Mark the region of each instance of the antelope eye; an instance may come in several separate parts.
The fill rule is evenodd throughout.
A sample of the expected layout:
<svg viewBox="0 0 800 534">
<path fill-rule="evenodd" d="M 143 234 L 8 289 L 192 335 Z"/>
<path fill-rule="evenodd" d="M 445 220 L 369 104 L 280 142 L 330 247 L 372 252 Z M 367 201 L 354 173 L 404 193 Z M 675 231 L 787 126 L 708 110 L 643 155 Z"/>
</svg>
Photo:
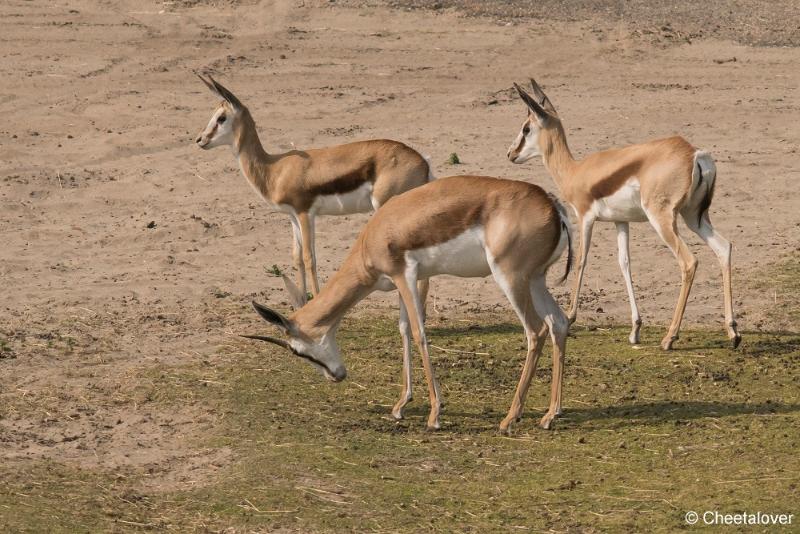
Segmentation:
<svg viewBox="0 0 800 534">
<path fill-rule="evenodd" d="M 522 131 L 523 135 L 527 135 L 526 136 L 530 133 L 530 127 L 527 125 L 523 127 Z"/>
<path fill-rule="evenodd" d="M 220 124 L 224 123 L 226 119 L 226 116 L 224 115 L 220 115 L 217 120 L 217 123 Z"/>
</svg>

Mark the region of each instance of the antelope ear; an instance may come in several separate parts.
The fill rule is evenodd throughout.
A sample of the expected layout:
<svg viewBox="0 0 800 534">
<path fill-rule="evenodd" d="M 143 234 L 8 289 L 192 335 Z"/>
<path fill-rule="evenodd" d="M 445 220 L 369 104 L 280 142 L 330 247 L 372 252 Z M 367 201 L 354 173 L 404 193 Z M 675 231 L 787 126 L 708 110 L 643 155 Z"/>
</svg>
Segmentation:
<svg viewBox="0 0 800 534">
<path fill-rule="evenodd" d="M 294 325 L 290 320 L 278 312 L 260 304 L 252 300 L 252 305 L 259 315 L 266 321 L 284 330 L 285 333 L 290 334 L 294 331 Z"/>
<path fill-rule="evenodd" d="M 243 106 L 236 96 L 231 92 L 219 83 L 213 79 L 210 75 L 207 75 L 210 81 L 213 85 L 215 91 L 230 104 L 235 108 L 239 109 L 243 108 Z"/>
<path fill-rule="evenodd" d="M 293 305 L 297 309 L 303 307 L 308 301 L 307 295 L 302 292 L 290 278 L 283 274 L 282 278 Z"/>
<path fill-rule="evenodd" d="M 530 78 L 530 81 L 534 96 L 535 96 L 541 106 L 547 111 L 552 114 L 556 114 L 556 111 L 550 100 L 544 92 L 536 81 L 532 78 Z"/>
<path fill-rule="evenodd" d="M 522 100 L 525 102 L 531 112 L 542 122 L 546 121 L 551 115 L 530 95 L 521 87 L 514 82 L 514 86 Z"/>
</svg>

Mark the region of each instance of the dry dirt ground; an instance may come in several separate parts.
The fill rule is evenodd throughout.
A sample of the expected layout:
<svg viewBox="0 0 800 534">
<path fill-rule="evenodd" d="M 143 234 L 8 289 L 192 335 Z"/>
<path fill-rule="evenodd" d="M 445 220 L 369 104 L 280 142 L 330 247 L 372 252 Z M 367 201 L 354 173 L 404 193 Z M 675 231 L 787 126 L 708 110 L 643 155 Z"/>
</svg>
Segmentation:
<svg viewBox="0 0 800 534">
<path fill-rule="evenodd" d="M 800 53 L 798 44 L 798 2 L 758 3 L 767 15 L 742 18 L 747 8 L 723 2 L 713 4 L 723 15 L 699 29 L 692 8 L 637 18 L 589 1 L 548 19 L 547 10 L 526 18 L 519 3 L 491 2 L 471 11 L 469 2 L 264 2 L 8 1 L 0 5 L 0 363 L 0 462 L 47 458 L 89 467 L 137 466 L 152 469 L 154 484 L 171 487 L 198 483 L 229 460 L 229 452 L 191 449 L 189 440 L 214 424 L 214 416 L 190 405 L 167 412 L 149 409 L 133 379 L 149 367 L 204 359 L 235 333 L 251 330 L 259 323 L 246 309 L 252 296 L 287 308 L 279 280 L 266 272 L 273 265 L 290 268 L 290 223 L 256 198 L 227 150 L 200 151 L 192 142 L 209 117 L 216 101 L 192 72 L 211 72 L 251 108 L 268 152 L 382 137 L 403 140 L 431 156 L 437 175 L 480 173 L 530 181 L 555 190 L 540 161 L 512 166 L 504 156 L 526 112 L 511 90 L 511 82 L 537 77 L 558 107 L 575 154 L 678 133 L 715 155 L 719 171 L 712 216 L 718 229 L 734 243 L 734 298 L 743 330 L 797 330 L 790 318 L 767 313 L 785 298 L 759 281 L 770 265 L 798 248 L 800 101 Z M 670 318 L 679 283 L 678 266 L 648 225 L 632 228 L 632 264 L 645 324 L 665 324 Z M 596 227 L 579 323 L 628 323 L 628 306 L 617 265 L 612 227 Z M 441 319 L 507 308 L 493 281 L 443 279 L 434 281 L 435 314 Z M 719 270 L 711 252 L 683 229 L 701 263 L 685 323 L 723 330 Z M 318 250 L 323 280 L 335 270 L 367 216 L 327 218 L 318 222 Z M 394 296 L 369 298 L 356 313 L 393 313 Z M 455 151 L 463 164 L 446 163 Z"/>
</svg>

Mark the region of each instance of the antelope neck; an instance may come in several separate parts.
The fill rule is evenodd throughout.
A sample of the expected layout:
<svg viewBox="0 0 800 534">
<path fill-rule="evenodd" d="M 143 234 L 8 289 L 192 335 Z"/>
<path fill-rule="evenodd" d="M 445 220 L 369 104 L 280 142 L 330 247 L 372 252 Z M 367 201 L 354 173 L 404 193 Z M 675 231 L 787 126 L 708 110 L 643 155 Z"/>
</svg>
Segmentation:
<svg viewBox="0 0 800 534">
<path fill-rule="evenodd" d="M 248 110 L 244 109 L 241 116 L 242 121 L 239 125 L 234 135 L 233 151 L 239 162 L 241 170 L 247 179 L 265 198 L 269 198 L 269 180 L 270 176 L 269 167 L 272 162 L 272 157 L 264 150 L 256 130 L 255 124 Z"/>
<path fill-rule="evenodd" d="M 541 150 L 545 166 L 554 178 L 559 186 L 570 176 L 577 162 L 574 158 L 569 148 L 563 127 L 560 123 L 555 126 L 554 131 L 542 130 L 547 133 L 541 137 Z"/>
</svg>

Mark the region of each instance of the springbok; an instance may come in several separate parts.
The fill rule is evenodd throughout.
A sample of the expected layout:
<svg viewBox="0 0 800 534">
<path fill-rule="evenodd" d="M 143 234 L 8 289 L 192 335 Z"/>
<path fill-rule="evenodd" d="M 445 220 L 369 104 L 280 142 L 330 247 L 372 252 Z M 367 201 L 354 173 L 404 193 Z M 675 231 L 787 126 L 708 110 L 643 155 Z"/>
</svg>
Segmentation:
<svg viewBox="0 0 800 534">
<path fill-rule="evenodd" d="M 540 154 L 564 200 L 571 205 L 579 221 L 580 239 L 579 269 L 574 286 L 569 313 L 570 324 L 576 320 L 579 294 L 595 221 L 610 221 L 616 224 L 620 268 L 624 277 L 631 307 L 632 325 L 629 342 L 638 344 L 641 320 L 635 299 L 631 276 L 629 254 L 629 223 L 648 221 L 674 254 L 681 268 L 682 285 L 670 327 L 660 346 L 665 350 L 670 350 L 678 334 L 698 262 L 677 232 L 677 215 L 681 215 L 685 222 L 714 252 L 722 268 L 726 329 L 735 349 L 741 341 L 734 316 L 731 285 L 731 244 L 712 227 L 708 212 L 713 197 L 716 174 L 715 163 L 708 153 L 697 149 L 679 136 L 594 153 L 581 160 L 575 160 L 570 151 L 561 121 L 552 103 L 535 81 L 531 79 L 533 97 L 515 82 L 514 86 L 530 111 L 518 135 L 509 148 L 508 157 L 513 163 L 522 163 Z"/>
<path fill-rule="evenodd" d="M 207 87 L 222 100 L 214 111 L 206 128 L 195 140 L 203 150 L 225 145 L 231 147 L 244 177 L 266 202 L 289 215 L 293 231 L 293 260 L 300 288 L 305 292 L 309 278 L 314 297 L 319 293 L 315 246 L 315 216 L 320 215 L 343 215 L 368 212 L 376 209 L 393 196 L 424 184 L 433 179 L 429 163 L 422 155 L 400 142 L 388 140 L 370 140 L 318 149 L 294 150 L 281 154 L 268 154 L 261 144 L 252 115 L 236 96 L 208 75 L 208 80 L 198 75 Z"/>
<path fill-rule="evenodd" d="M 337 328 L 346 312 L 373 291 L 398 289 L 400 296 L 400 319 L 404 350 L 402 394 L 391 412 L 396 419 L 402 419 L 404 407 L 412 398 L 411 354 L 409 347 L 409 328 L 422 358 L 431 406 L 427 424 L 428 429 L 438 429 L 441 397 L 430 359 L 423 318 L 424 298 L 417 290 L 416 282 L 442 273 L 462 277 L 482 277 L 492 274 L 523 324 L 528 344 L 527 358 L 508 415 L 499 426 L 505 432 L 513 420 L 519 420 L 531 379 L 534 375 L 544 336 L 543 320 L 550 332 L 554 347 L 550 406 L 540 423 L 546 429 L 561 411 L 562 376 L 568 320 L 546 287 L 546 271 L 568 246 L 567 274 L 572 263 L 568 217 L 560 205 L 539 187 L 528 183 L 481 176 L 456 176 L 440 179 L 392 198 L 378 210 L 362 231 L 341 267 L 315 298 L 306 304 L 303 293 L 285 277 L 287 289 L 298 310 L 288 318 L 273 310 L 254 302 L 254 307 L 263 319 L 281 328 L 288 337 L 288 341 L 267 336 L 244 336 L 276 344 L 311 362 L 330 380 L 339 381 L 345 378 L 346 370 L 335 339 Z"/>
</svg>

